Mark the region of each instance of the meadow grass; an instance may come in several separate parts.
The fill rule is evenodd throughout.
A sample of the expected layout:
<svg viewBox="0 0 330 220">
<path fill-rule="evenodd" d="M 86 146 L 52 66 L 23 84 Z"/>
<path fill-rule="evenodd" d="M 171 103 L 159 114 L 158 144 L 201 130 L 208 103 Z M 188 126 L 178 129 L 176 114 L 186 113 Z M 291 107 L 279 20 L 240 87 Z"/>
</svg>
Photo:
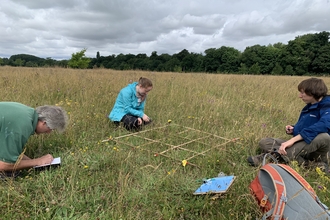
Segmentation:
<svg viewBox="0 0 330 220">
<path fill-rule="evenodd" d="M 47 104 L 61 106 L 69 113 L 70 123 L 64 134 L 35 135 L 29 139 L 25 153 L 33 158 L 49 153 L 62 159 L 62 166 L 57 169 L 39 172 L 32 169 L 24 172 L 20 179 L 0 181 L 0 219 L 155 219 L 254 219 L 261 214 L 247 187 L 256 175 L 258 169 L 249 166 L 246 161 L 247 156 L 258 153 L 258 141 L 264 137 L 290 138 L 284 132 L 285 125 L 295 123 L 304 104 L 298 97 L 297 84 L 308 77 L 239 75 L 172 73 L 165 73 L 134 71 L 115 71 L 106 69 L 80 70 L 53 68 L 26 68 L 0 67 L 0 93 L 1 101 L 17 101 L 33 107 Z M 153 124 L 145 128 L 151 131 L 137 134 L 154 141 L 148 141 L 132 135 L 122 128 L 114 126 L 107 117 L 121 88 L 142 76 L 150 78 L 154 84 L 153 90 L 149 93 L 145 111 L 153 120 Z M 202 184 L 202 179 L 218 176 L 219 171 L 237 176 L 234 183 L 226 193 L 216 199 L 211 195 L 193 195 L 194 191 Z M 306 170 L 296 166 L 295 169 L 308 180 L 325 204 L 330 205 L 330 179 L 312 170 Z M 192 155 L 181 149 L 171 150 L 164 156 L 156 154 L 189 139 L 193 142 L 183 147 L 199 153 L 208 148 L 206 153 L 195 156 L 185 167 L 180 161 Z M 180 132 L 184 127 L 189 128 L 187 132 Z M 330 78 L 323 78 L 329 86 Z"/>
</svg>

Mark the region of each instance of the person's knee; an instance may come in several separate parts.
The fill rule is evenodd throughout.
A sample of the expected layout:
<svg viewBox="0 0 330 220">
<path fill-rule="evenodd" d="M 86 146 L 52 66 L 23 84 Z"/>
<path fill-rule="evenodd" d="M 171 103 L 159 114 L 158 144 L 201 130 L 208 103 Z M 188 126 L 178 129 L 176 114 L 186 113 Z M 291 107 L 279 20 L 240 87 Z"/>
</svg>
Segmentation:
<svg viewBox="0 0 330 220">
<path fill-rule="evenodd" d="M 262 138 L 259 142 L 259 146 L 262 147 L 266 145 L 267 145 L 268 142 L 268 138 Z"/>
<path fill-rule="evenodd" d="M 323 140 L 329 142 L 330 142 L 330 135 L 327 133 L 321 133 L 317 135 L 314 139 L 315 140 Z"/>
<path fill-rule="evenodd" d="M 327 133 L 322 133 L 318 135 L 317 135 L 312 142 L 316 143 L 317 144 L 321 145 L 321 147 L 326 149 L 330 150 L 330 135 Z"/>
<path fill-rule="evenodd" d="M 272 138 L 262 138 L 259 142 L 259 148 L 260 148 L 262 152 L 269 152 L 273 149 L 274 145 L 273 142 L 274 142 Z"/>
</svg>

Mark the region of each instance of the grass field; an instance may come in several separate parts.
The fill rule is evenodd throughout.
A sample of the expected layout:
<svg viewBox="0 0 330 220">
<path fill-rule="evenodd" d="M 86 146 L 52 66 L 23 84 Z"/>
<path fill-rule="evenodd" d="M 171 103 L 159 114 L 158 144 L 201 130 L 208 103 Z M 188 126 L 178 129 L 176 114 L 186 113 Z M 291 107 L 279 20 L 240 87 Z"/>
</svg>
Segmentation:
<svg viewBox="0 0 330 220">
<path fill-rule="evenodd" d="M 130 219 L 253 219 L 260 217 L 260 213 L 247 187 L 256 175 L 258 169 L 249 166 L 246 161 L 247 156 L 257 153 L 258 141 L 264 137 L 290 138 L 285 134 L 285 125 L 295 123 L 304 104 L 298 97 L 297 84 L 308 77 L 205 74 L 165 73 L 130 71 L 116 71 L 103 69 L 89 70 L 78 70 L 54 68 L 24 68 L 0 67 L 0 93 L 1 101 L 17 101 L 33 107 L 46 104 L 62 106 L 70 115 L 70 123 L 65 133 L 34 136 L 30 138 L 26 150 L 27 156 L 36 157 L 49 153 L 56 157 L 61 157 L 62 164 L 61 168 L 41 172 L 30 170 L 25 171 L 21 177 L 14 181 L 0 181 L 0 219 Z M 153 124 L 133 136 L 122 128 L 115 128 L 107 117 L 121 88 L 138 79 L 141 75 L 153 80 L 154 86 L 148 97 L 145 111 L 153 120 Z M 194 191 L 202 184 L 202 179 L 217 176 L 219 172 L 236 175 L 236 179 L 228 192 L 216 199 L 211 195 L 193 195 Z M 310 170 L 294 167 L 298 172 L 307 179 L 316 191 L 322 202 L 330 206 L 330 179 Z M 330 78 L 323 78 L 329 87 Z M 188 162 L 185 167 L 182 163 L 186 158 Z"/>
</svg>

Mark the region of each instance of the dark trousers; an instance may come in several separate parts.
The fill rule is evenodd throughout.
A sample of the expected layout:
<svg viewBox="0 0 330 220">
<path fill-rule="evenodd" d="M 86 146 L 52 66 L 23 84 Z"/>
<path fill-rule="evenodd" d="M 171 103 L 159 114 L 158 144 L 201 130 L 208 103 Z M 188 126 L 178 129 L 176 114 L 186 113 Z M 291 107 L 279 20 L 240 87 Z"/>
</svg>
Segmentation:
<svg viewBox="0 0 330 220">
<path fill-rule="evenodd" d="M 140 129 L 141 125 L 138 125 L 138 117 L 130 115 L 126 115 L 122 118 L 121 123 L 122 121 L 123 125 L 126 129 L 130 131 L 132 130 L 136 130 Z"/>
<path fill-rule="evenodd" d="M 19 176 L 21 172 L 22 171 L 0 171 L 0 179 L 13 178 L 15 178 Z"/>
<path fill-rule="evenodd" d="M 328 156 L 330 148 L 330 138 L 329 134 L 325 133 L 321 133 L 315 137 L 313 141 L 309 145 L 304 141 L 299 141 L 295 143 L 290 147 L 286 149 L 287 153 L 286 157 L 290 160 L 296 160 L 300 164 L 304 163 L 307 160 L 321 162 L 329 163 L 329 159 Z M 265 153 L 273 151 L 274 149 L 278 150 L 282 143 L 286 141 L 281 139 L 273 138 L 263 138 L 259 143 L 261 150 Z"/>
<path fill-rule="evenodd" d="M 145 122 L 142 118 L 142 124 L 140 125 L 138 125 L 138 117 L 136 116 L 129 115 L 125 115 L 121 120 L 120 122 L 114 122 L 118 127 L 119 123 L 122 122 L 124 127 L 125 128 L 130 131 L 137 131 L 141 130 L 142 126 L 142 125 L 146 125 L 150 123 L 151 123 L 151 118 L 149 122 Z"/>
</svg>

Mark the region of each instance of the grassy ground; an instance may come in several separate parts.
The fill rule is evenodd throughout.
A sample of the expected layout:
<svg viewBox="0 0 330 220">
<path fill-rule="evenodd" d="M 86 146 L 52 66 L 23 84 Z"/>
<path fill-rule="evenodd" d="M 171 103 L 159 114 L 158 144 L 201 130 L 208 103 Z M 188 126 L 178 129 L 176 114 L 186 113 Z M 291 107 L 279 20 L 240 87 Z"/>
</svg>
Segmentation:
<svg viewBox="0 0 330 220">
<path fill-rule="evenodd" d="M 31 137 L 27 145 L 26 154 L 32 157 L 37 157 L 47 153 L 62 159 L 62 166 L 57 169 L 41 172 L 30 170 L 24 172 L 21 178 L 0 182 L 0 219 L 149 219 L 254 219 L 261 215 L 247 187 L 256 175 L 258 169 L 247 166 L 246 157 L 257 153 L 258 141 L 265 136 L 287 138 L 284 131 L 285 125 L 295 123 L 304 104 L 298 97 L 297 84 L 308 77 L 192 74 L 128 71 L 124 72 L 100 69 L 96 70 L 82 70 L 0 67 L 0 93 L 1 101 L 14 101 L 23 103 L 33 107 L 46 104 L 59 105 L 66 109 L 70 117 L 70 124 L 66 132 L 61 135 L 56 133 Z M 149 93 L 145 111 L 155 122 L 146 128 L 148 132 L 141 132 L 134 136 L 122 129 L 114 127 L 107 118 L 120 89 L 129 83 L 137 80 L 141 76 L 148 77 L 154 82 L 154 89 Z M 236 179 L 227 193 L 215 200 L 212 195 L 193 195 L 194 191 L 202 184 L 201 179 L 217 176 L 219 172 L 236 175 Z M 311 184 L 325 204 L 330 205 L 330 180 L 314 171 L 295 167 Z M 168 149 L 181 143 L 188 143 L 181 148 Z M 182 160 L 190 158 L 186 166 L 182 166 Z M 330 78 L 323 79 L 330 85 Z"/>
</svg>

